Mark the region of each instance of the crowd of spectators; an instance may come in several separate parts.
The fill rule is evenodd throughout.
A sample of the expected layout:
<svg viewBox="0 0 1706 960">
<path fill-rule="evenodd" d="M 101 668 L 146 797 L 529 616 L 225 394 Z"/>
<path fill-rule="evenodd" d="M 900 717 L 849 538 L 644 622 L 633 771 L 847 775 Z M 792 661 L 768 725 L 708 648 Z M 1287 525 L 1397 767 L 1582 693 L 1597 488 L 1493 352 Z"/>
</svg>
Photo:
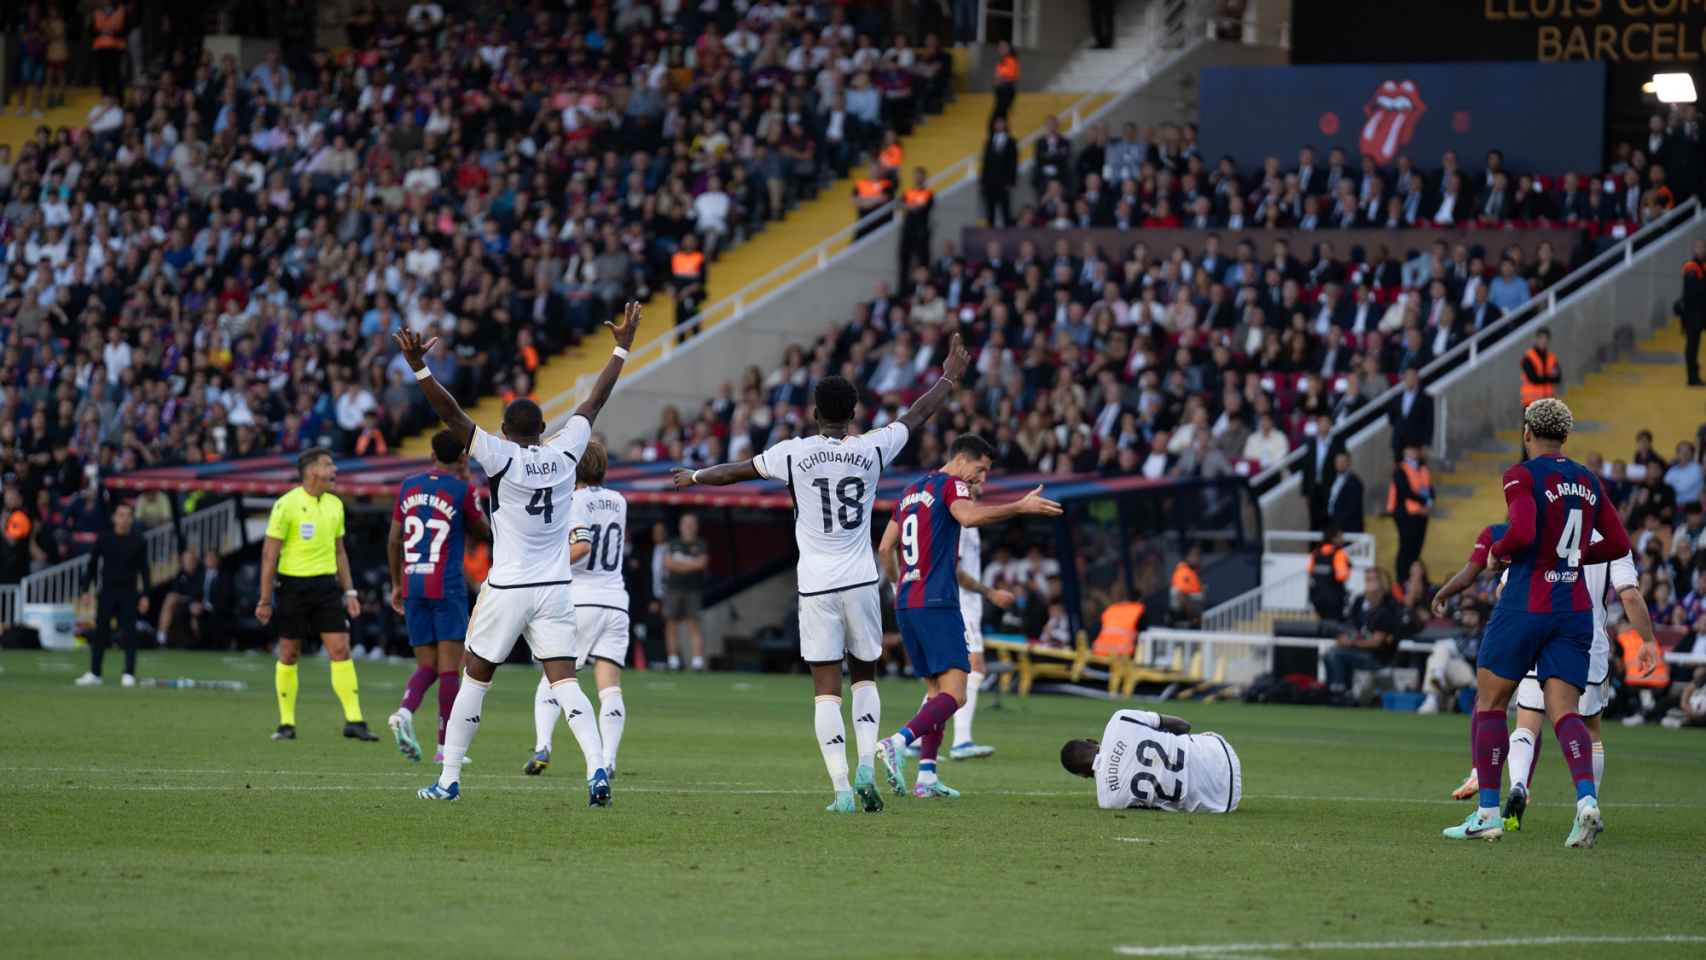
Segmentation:
<svg viewBox="0 0 1706 960">
<path fill-rule="evenodd" d="M 383 454 L 428 417 L 389 336 L 403 324 L 444 339 L 427 362 L 465 403 L 485 394 L 531 395 L 537 366 L 591 329 L 620 301 L 646 298 L 669 278 L 669 257 L 688 235 L 710 252 L 737 243 L 946 100 L 951 61 L 932 36 L 919 45 L 888 30 L 877 5 L 770 3 L 707 5 L 633 0 L 567 9 L 522 2 L 470 6 L 466 15 L 426 1 L 395 13 L 368 3 L 349 24 L 349 47 L 334 51 L 289 43 L 246 70 L 233 58 L 171 44 L 143 59 L 119 96 L 105 95 L 80 128 L 41 129 L 17 151 L 0 144 L 0 474 L 41 528 L 112 472 L 329 446 L 344 453 Z"/>
</svg>

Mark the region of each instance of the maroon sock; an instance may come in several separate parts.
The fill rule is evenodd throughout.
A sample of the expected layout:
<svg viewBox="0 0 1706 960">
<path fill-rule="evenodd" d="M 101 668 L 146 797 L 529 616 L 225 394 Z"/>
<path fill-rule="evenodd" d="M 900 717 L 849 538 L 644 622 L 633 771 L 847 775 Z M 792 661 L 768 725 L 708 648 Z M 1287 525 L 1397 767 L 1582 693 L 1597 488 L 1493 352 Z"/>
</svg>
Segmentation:
<svg viewBox="0 0 1706 960">
<path fill-rule="evenodd" d="M 935 761 L 938 757 L 940 746 L 944 738 L 944 730 L 941 726 L 931 732 L 921 737 L 919 741 L 921 761 Z"/>
<path fill-rule="evenodd" d="M 444 744 L 446 728 L 460 685 L 460 672 L 451 671 L 439 674 L 438 698 L 439 702 L 439 721 L 437 735 L 437 740 L 440 747 Z"/>
<path fill-rule="evenodd" d="M 958 709 L 959 705 L 951 694 L 943 692 L 927 700 L 914 717 L 901 731 L 909 745 L 932 732 L 939 734 L 943 726 Z"/>
<path fill-rule="evenodd" d="M 1485 710 L 1476 712 L 1472 721 L 1474 756 L 1479 783 L 1480 803 L 1481 807 L 1497 807 L 1502 790 L 1502 767 L 1508 752 L 1508 726 L 1506 712 L 1502 710 Z"/>
<path fill-rule="evenodd" d="M 1557 720 L 1553 727 L 1574 781 L 1578 800 L 1584 797 L 1597 796 L 1592 767 L 1592 741 L 1588 729 L 1579 714 L 1569 713 Z"/>
<path fill-rule="evenodd" d="M 424 666 L 417 666 L 407 682 L 400 706 L 412 713 L 419 709 L 425 694 L 437 677 L 435 669 Z"/>
</svg>

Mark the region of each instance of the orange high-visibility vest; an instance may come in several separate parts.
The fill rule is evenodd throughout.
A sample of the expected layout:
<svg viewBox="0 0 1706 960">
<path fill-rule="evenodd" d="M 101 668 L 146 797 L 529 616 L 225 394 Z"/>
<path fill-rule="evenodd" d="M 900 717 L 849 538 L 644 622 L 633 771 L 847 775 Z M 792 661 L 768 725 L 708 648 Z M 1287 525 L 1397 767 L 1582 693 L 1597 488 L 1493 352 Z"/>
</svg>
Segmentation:
<svg viewBox="0 0 1706 960">
<path fill-rule="evenodd" d="M 1668 664 L 1661 655 L 1655 668 L 1650 672 L 1642 672 L 1638 665 L 1638 654 L 1643 642 L 1638 632 L 1631 628 L 1625 630 L 1616 637 L 1622 652 L 1626 673 L 1626 682 L 1633 686 L 1663 689 L 1669 687 L 1670 677 Z"/>
<path fill-rule="evenodd" d="M 92 18 L 96 35 L 91 46 L 98 50 L 124 50 L 127 44 L 125 37 L 125 15 L 123 6 L 116 6 L 110 15 L 97 10 Z"/>
<path fill-rule="evenodd" d="M 1549 350 L 1543 357 L 1537 348 L 1531 348 L 1525 355 L 1526 364 L 1519 369 L 1519 375 L 1522 379 L 1520 394 L 1521 402 L 1524 407 L 1539 399 L 1556 396 L 1556 384 L 1551 382 L 1535 383 L 1529 381 L 1527 370 L 1530 365 L 1542 376 L 1555 379 L 1560 371 L 1556 355 Z"/>
<path fill-rule="evenodd" d="M 15 510 L 6 519 L 4 531 L 7 539 L 15 542 L 25 540 L 32 533 L 33 525 L 29 515 L 24 510 Z"/>
<path fill-rule="evenodd" d="M 490 548 L 482 542 L 473 542 L 470 537 L 470 541 L 465 550 L 464 563 L 464 574 L 469 583 L 476 585 L 483 584 L 487 577 L 491 566 Z"/>
<path fill-rule="evenodd" d="M 1002 83 L 1011 84 L 1015 83 L 1019 80 L 1020 70 L 1018 59 L 1013 55 L 1009 54 L 997 63 L 995 72 L 997 80 Z"/>
<path fill-rule="evenodd" d="M 899 143 L 886 145 L 879 153 L 879 162 L 884 167 L 898 170 L 903 162 L 903 151 Z"/>
<path fill-rule="evenodd" d="M 1412 492 L 1421 497 L 1425 497 L 1431 490 L 1431 474 L 1426 466 L 1412 466 L 1407 462 L 1401 461 L 1398 466 L 1404 471 Z M 1398 490 L 1395 478 L 1389 485 L 1386 510 L 1390 514 L 1396 514 L 1398 509 Z M 1427 503 L 1407 501 L 1404 508 L 1406 513 L 1419 516 L 1426 516 L 1429 512 Z"/>
<path fill-rule="evenodd" d="M 1316 565 L 1318 560 L 1325 564 L 1329 562 L 1332 579 L 1342 584 L 1348 580 L 1350 572 L 1348 552 L 1330 543 L 1324 543 L 1309 555 L 1306 567 L 1308 575 L 1312 577 L 1316 576 Z M 1325 576 L 1329 572 L 1324 566 L 1320 575 Z"/>
<path fill-rule="evenodd" d="M 915 188 L 906 190 L 902 197 L 908 209 L 915 210 L 921 209 L 930 203 L 933 197 L 932 190 L 921 188 Z"/>
<path fill-rule="evenodd" d="M 698 251 L 679 251 L 672 256 L 671 263 L 673 276 L 684 279 L 697 277 L 701 271 L 705 257 L 703 253 Z"/>
<path fill-rule="evenodd" d="M 1183 594 L 1190 595 L 1200 594 L 1203 590 L 1199 575 L 1186 563 L 1182 561 L 1176 565 L 1171 578 L 1171 587 L 1173 591 Z"/>
<path fill-rule="evenodd" d="M 879 179 L 865 178 L 856 182 L 856 192 L 861 200 L 884 199 L 886 191 L 886 181 Z"/>
<path fill-rule="evenodd" d="M 1144 604 L 1136 601 L 1124 601 L 1112 604 L 1104 610 L 1101 619 L 1101 629 L 1092 647 L 1094 653 L 1100 656 L 1132 656 L 1135 652 L 1139 625 L 1145 610 Z"/>
</svg>

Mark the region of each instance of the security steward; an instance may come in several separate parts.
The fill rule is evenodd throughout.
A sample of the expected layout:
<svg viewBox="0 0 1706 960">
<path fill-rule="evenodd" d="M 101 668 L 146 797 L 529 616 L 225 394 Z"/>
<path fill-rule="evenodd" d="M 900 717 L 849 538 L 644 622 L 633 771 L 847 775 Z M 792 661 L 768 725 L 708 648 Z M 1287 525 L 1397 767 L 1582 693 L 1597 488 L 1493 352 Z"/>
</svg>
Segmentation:
<svg viewBox="0 0 1706 960">
<path fill-rule="evenodd" d="M 1200 574 L 1202 559 L 1200 546 L 1192 545 L 1173 570 L 1171 577 L 1169 595 L 1173 623 L 1194 628 L 1199 627 L 1204 606 L 1204 589 Z"/>
<path fill-rule="evenodd" d="M 706 255 L 700 250 L 698 235 L 689 231 L 683 236 L 681 246 L 671 257 L 671 279 L 672 293 L 675 303 L 675 324 L 678 330 L 698 313 L 705 295 L 707 278 Z M 678 342 L 686 341 L 687 333 L 678 331 Z"/>
<path fill-rule="evenodd" d="M 880 162 L 872 164 L 867 176 L 856 181 L 852 193 L 856 220 L 860 222 L 855 232 L 855 242 L 883 226 L 888 218 L 869 215 L 885 208 L 894 200 L 895 182 L 884 170 Z"/>
<path fill-rule="evenodd" d="M 1012 47 L 1006 40 L 998 44 L 998 53 L 993 85 L 994 101 L 992 116 L 1006 120 L 1016 97 L 1017 87 L 1020 77 L 1020 63 Z"/>
<path fill-rule="evenodd" d="M 1309 555 L 1306 567 L 1309 580 L 1309 595 L 1311 604 L 1321 621 L 1335 623 L 1343 619 L 1348 595 L 1346 584 L 1350 575 L 1350 565 L 1342 531 L 1334 525 L 1326 528 L 1324 541 Z"/>
<path fill-rule="evenodd" d="M 364 723 L 359 703 L 357 675 L 350 648 L 349 621 L 361 612 L 345 547 L 344 507 L 333 492 L 338 470 L 329 449 L 314 447 L 302 452 L 297 459 L 300 484 L 279 498 L 271 510 L 262 552 L 260 596 L 254 615 L 262 625 L 276 623 L 278 660 L 274 672 L 280 719 L 273 740 L 296 740 L 295 708 L 298 686 L 298 662 L 303 640 L 318 633 L 330 661 L 331 683 L 345 715 L 343 737 L 363 741 L 379 740 Z"/>
<path fill-rule="evenodd" d="M 915 266 L 929 266 L 931 243 L 931 219 L 934 203 L 934 194 L 927 186 L 928 176 L 923 166 L 913 170 L 913 185 L 902 193 L 903 215 L 899 252 L 899 277 L 896 290 L 905 291 L 908 287 L 911 272 Z"/>
<path fill-rule="evenodd" d="M 1430 471 L 1423 460 L 1418 444 L 1405 444 L 1401 461 L 1395 466 L 1389 487 L 1386 508 L 1396 524 L 1399 540 L 1395 570 L 1401 576 L 1407 577 L 1411 566 L 1421 555 L 1434 496 Z"/>
<path fill-rule="evenodd" d="M 1521 360 L 1521 402 L 1524 408 L 1537 400 L 1556 396 L 1558 385 L 1562 382 L 1557 356 L 1549 351 L 1550 331 L 1543 327 L 1536 335 L 1534 344 Z"/>
</svg>

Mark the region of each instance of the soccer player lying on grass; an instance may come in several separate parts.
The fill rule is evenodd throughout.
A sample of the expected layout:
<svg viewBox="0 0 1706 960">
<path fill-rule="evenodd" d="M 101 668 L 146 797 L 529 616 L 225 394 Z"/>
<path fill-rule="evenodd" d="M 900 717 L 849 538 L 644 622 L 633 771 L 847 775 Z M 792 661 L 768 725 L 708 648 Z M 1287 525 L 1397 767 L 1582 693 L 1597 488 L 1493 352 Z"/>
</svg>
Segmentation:
<svg viewBox="0 0 1706 960">
<path fill-rule="evenodd" d="M 1191 725 L 1181 718 L 1140 710 L 1119 710 L 1109 721 L 1100 739 L 1074 739 L 1063 744 L 1060 762 L 1069 773 L 1096 780 L 1097 805 L 1104 809 L 1146 808 L 1179 812 L 1229 813 L 1235 810 L 1241 797 L 1241 763 L 1229 744 L 1218 733 L 1190 734 Z"/>
<path fill-rule="evenodd" d="M 1599 720 L 1610 696 L 1609 668 L 1610 640 L 1604 599 L 1608 577 L 1631 625 L 1644 640 L 1639 656 L 1642 665 L 1649 668 L 1661 656 L 1632 555 L 1627 553 L 1613 562 L 1587 565 L 1582 572 L 1592 605 L 1593 631 L 1587 687 L 1580 700 L 1580 712 L 1592 741 L 1592 775 L 1597 790 L 1603 779 L 1605 756 Z M 1544 695 L 1535 671 L 1531 669 L 1517 688 L 1518 729 L 1511 734 L 1505 765 L 1510 769 L 1511 791 L 1501 812 L 1505 831 L 1519 830 L 1528 802 L 1542 734 L 1542 720 L 1546 714 Z M 1466 563 L 1436 594 L 1432 608 L 1436 616 L 1444 616 L 1447 601 L 1473 584 L 1488 565 L 1490 546 L 1506 534 L 1507 524 L 1494 524 L 1483 529 Z M 1479 791 L 1479 777 L 1474 768 L 1452 795 L 1453 799 L 1469 799 Z M 1591 542 L 1599 543 L 1603 538 L 1596 529 Z"/>
</svg>

